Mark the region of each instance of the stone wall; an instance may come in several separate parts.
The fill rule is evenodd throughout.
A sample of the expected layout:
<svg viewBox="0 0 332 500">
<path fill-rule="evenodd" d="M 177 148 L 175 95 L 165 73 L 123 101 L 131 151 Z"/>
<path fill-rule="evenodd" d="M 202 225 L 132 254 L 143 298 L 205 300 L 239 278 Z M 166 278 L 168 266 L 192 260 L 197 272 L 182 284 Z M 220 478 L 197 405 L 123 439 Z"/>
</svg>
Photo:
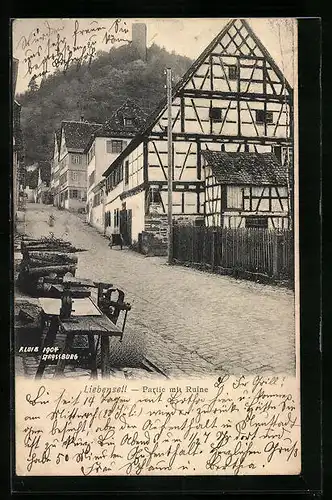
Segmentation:
<svg viewBox="0 0 332 500">
<path fill-rule="evenodd" d="M 140 250 L 143 254 L 150 255 L 162 256 L 167 255 L 168 233 L 168 228 L 167 215 L 150 215 L 145 217 L 145 225 L 144 230 L 141 234 L 140 241 Z"/>
<path fill-rule="evenodd" d="M 144 231 L 139 235 L 138 250 L 140 252 L 147 255 L 166 256 L 168 247 L 168 219 L 166 214 L 150 214 L 145 217 L 145 222 Z M 192 225 L 197 223 L 197 219 L 200 219 L 201 225 L 204 225 L 204 218 L 202 217 L 182 215 L 176 215 L 173 220 L 173 224 L 186 225 Z"/>
</svg>

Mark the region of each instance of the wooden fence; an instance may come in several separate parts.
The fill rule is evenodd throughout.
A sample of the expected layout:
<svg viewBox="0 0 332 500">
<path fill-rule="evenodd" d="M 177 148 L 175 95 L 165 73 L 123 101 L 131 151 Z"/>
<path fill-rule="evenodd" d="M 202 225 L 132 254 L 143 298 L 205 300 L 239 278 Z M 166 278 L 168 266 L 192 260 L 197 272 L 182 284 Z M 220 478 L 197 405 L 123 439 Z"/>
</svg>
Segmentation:
<svg viewBox="0 0 332 500">
<path fill-rule="evenodd" d="M 214 270 L 221 268 L 227 270 L 231 273 L 243 272 L 262 275 L 279 280 L 294 280 L 294 256 L 293 235 L 292 231 L 286 230 L 281 231 L 262 229 L 238 229 L 202 227 L 174 225 L 173 230 L 173 256 L 175 260 L 181 263 L 204 264 L 210 266 Z"/>
</svg>

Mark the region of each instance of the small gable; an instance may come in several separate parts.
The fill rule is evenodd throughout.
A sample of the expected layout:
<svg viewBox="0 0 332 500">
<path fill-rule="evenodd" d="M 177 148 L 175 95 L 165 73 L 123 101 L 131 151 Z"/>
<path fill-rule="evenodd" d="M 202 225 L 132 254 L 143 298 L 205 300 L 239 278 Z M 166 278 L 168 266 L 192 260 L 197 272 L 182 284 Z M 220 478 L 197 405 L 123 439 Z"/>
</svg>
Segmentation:
<svg viewBox="0 0 332 500">
<path fill-rule="evenodd" d="M 290 92 L 290 87 L 284 76 L 262 43 L 253 31 L 246 20 L 237 19 L 229 22 L 193 65 L 194 70 L 184 85 L 185 90 L 214 90 L 226 92 L 238 92 L 237 81 L 241 80 L 240 91 L 245 92 L 251 91 L 256 92 L 249 82 L 262 82 L 266 79 L 266 94 L 281 95 L 283 91 Z M 264 92 L 262 87 L 259 92 Z"/>
<path fill-rule="evenodd" d="M 256 57 L 265 57 L 261 49 L 261 45 L 256 38 L 252 36 L 252 32 L 247 22 L 237 19 L 232 24 L 229 28 L 223 35 L 220 40 L 217 48 L 225 55 L 245 56 Z"/>
<path fill-rule="evenodd" d="M 98 131 L 98 135 L 107 137 L 116 135 L 117 136 L 133 137 L 141 130 L 145 123 L 147 115 L 137 104 L 136 102 L 130 99 L 127 99 L 124 104 L 117 109 L 106 123 L 102 129 Z"/>
</svg>

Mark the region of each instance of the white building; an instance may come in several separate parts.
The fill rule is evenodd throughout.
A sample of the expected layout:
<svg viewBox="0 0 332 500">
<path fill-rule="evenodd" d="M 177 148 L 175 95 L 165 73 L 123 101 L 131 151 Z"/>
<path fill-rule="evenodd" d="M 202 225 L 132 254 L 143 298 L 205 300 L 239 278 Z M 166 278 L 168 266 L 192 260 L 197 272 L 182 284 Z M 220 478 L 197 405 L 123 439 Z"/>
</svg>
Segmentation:
<svg viewBox="0 0 332 500">
<path fill-rule="evenodd" d="M 104 205 L 105 201 L 105 178 L 102 176 L 105 170 L 123 151 L 127 146 L 131 140 L 143 126 L 145 118 L 145 114 L 141 108 L 133 101 L 129 99 L 117 109 L 104 126 L 96 130 L 90 138 L 86 146 L 85 151 L 87 158 L 87 218 L 88 222 L 101 232 L 105 232 L 105 209 Z"/>
<path fill-rule="evenodd" d="M 51 172 L 51 189 L 54 195 L 56 205 L 63 208 L 76 211 L 81 210 L 85 210 L 87 199 L 87 158 L 85 152 L 85 148 L 91 136 L 97 129 L 103 126 L 100 124 L 87 122 L 82 119 L 81 121 L 62 121 L 60 131 L 55 133 L 54 144 L 54 151 Z"/>
</svg>

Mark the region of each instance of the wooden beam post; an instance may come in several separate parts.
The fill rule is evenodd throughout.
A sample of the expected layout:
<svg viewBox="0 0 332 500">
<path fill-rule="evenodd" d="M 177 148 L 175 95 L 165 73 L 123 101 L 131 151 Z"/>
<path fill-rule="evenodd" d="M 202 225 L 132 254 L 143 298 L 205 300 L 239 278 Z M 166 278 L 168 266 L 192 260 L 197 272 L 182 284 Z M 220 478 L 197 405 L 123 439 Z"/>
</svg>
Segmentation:
<svg viewBox="0 0 332 500">
<path fill-rule="evenodd" d="M 168 120 L 167 134 L 168 146 L 168 264 L 171 264 L 173 261 L 173 227 L 172 204 L 173 174 L 173 155 L 172 132 L 172 70 L 169 68 L 166 69 L 167 83 L 167 98 Z"/>
</svg>

